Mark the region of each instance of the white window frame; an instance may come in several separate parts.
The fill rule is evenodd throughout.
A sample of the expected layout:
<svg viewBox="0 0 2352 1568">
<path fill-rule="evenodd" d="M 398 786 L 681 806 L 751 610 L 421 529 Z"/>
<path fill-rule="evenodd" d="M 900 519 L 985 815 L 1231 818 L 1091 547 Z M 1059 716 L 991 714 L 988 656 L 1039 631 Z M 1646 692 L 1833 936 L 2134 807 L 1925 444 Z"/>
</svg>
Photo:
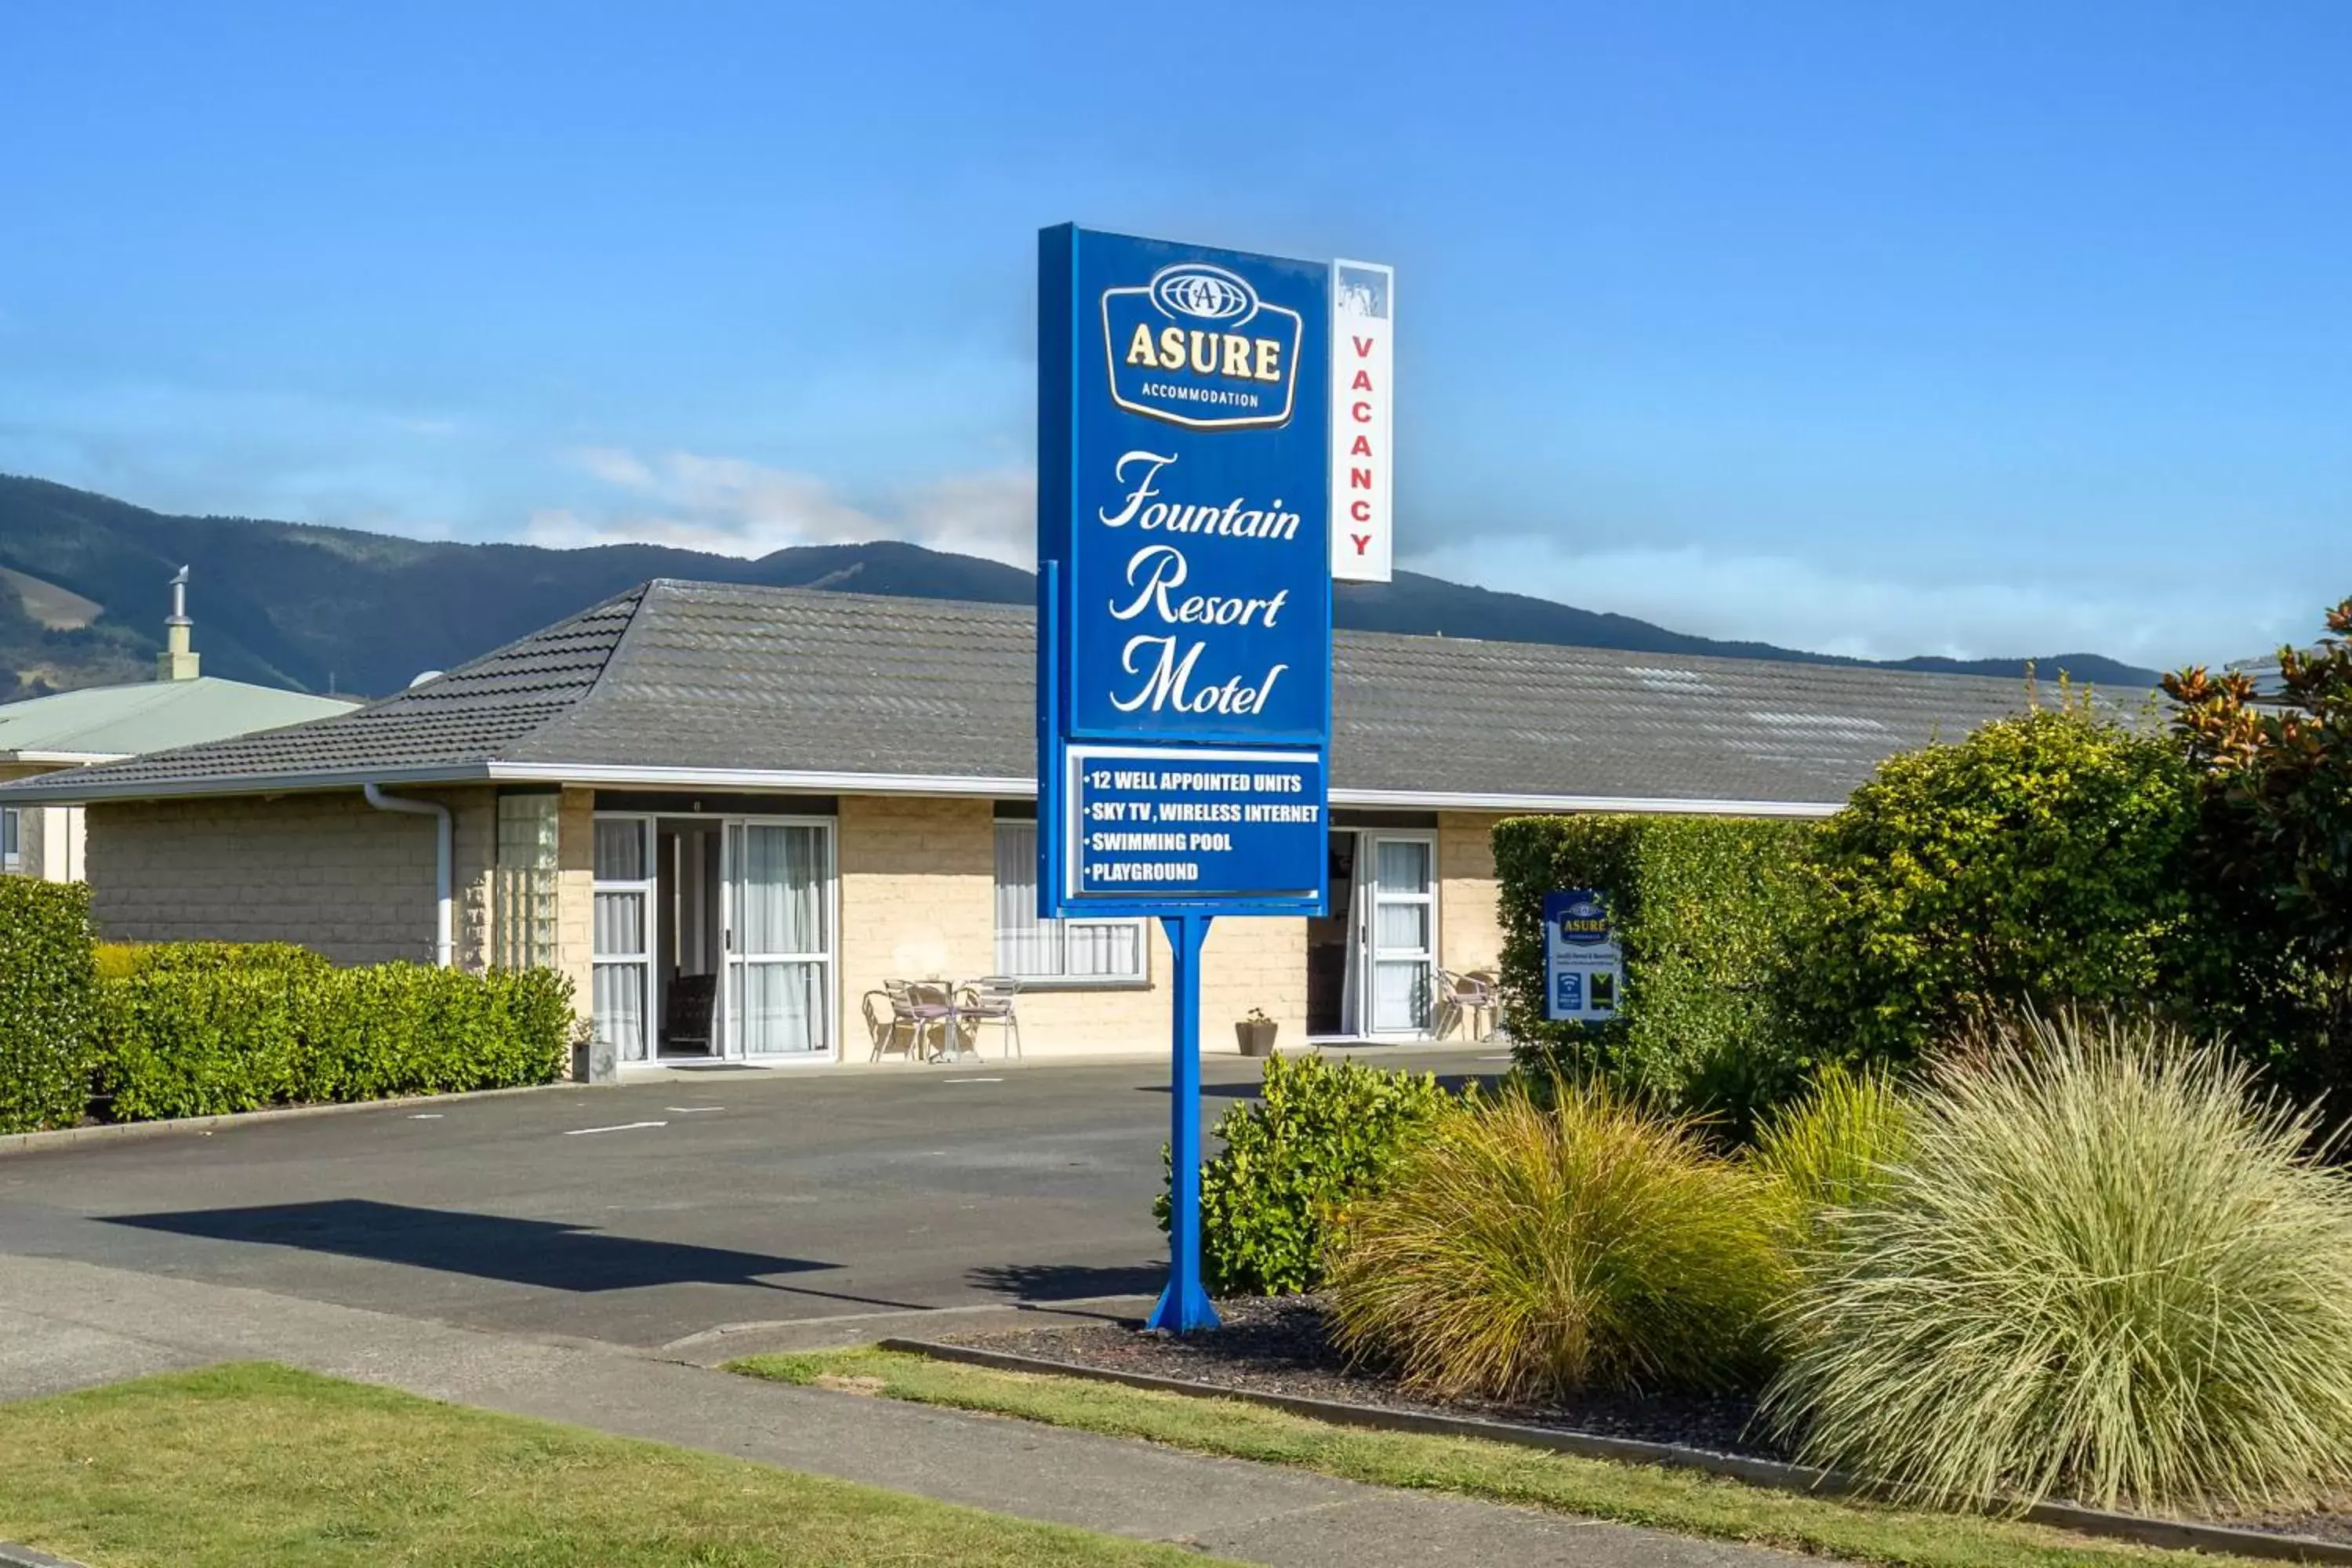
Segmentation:
<svg viewBox="0 0 2352 1568">
<path fill-rule="evenodd" d="M 1003 885 L 993 872 L 1006 862 L 999 842 L 1007 831 L 1027 833 L 1032 842 L 1031 853 L 1019 858 L 1034 894 L 1037 868 L 1034 845 L 1039 824 L 1034 819 L 1004 817 L 994 821 L 992 837 L 992 960 L 998 973 L 1019 980 L 1024 991 L 1069 989 L 1148 989 L 1151 984 L 1151 945 L 1147 921 L 1141 918 L 1087 919 L 1082 921 L 1037 919 L 1036 928 L 1051 929 L 1066 969 L 1067 931 L 1072 925 L 1127 928 L 1134 931 L 1135 971 L 1131 973 L 1099 975 L 1025 973 L 1009 964 L 1006 957 L 1000 900 L 995 897 Z"/>
</svg>

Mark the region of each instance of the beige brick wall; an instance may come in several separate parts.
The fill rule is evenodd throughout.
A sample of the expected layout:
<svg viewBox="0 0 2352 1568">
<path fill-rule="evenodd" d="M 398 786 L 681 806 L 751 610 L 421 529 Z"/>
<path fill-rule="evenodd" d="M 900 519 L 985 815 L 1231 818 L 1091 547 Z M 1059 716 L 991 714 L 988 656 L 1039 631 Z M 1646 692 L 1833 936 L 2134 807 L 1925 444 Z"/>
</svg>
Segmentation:
<svg viewBox="0 0 2352 1568">
<path fill-rule="evenodd" d="M 840 888 L 840 969 L 844 1058 L 865 1059 L 872 1047 L 860 1004 L 887 978 L 973 979 L 995 968 L 993 894 L 994 821 L 992 803 L 983 800 L 847 796 L 840 801 L 836 847 Z M 1151 922 L 1146 985 L 1052 988 L 1043 984 L 1024 991 L 1018 1002 L 1024 1053 L 1041 1056 L 1167 1049 L 1170 1032 L 1171 953 L 1157 922 Z M 1255 1005 L 1284 1023 L 1286 1039 L 1303 1038 L 1305 1005 L 1305 921 L 1297 920 L 1227 920 L 1213 928 L 1203 957 L 1202 1035 L 1208 1049 L 1233 1048 L 1232 1024 Z M 984 1051 L 1000 1049 L 1000 1032 L 989 1028 L 982 1037 Z"/>
<path fill-rule="evenodd" d="M 863 994 L 893 978 L 970 980 L 993 969 L 993 823 L 992 804 L 986 800 L 844 796 L 839 803 L 835 843 L 839 921 L 836 961 L 843 1058 L 862 1061 L 871 1053 L 871 1039 L 861 1011 Z"/>
<path fill-rule="evenodd" d="M 1442 813 L 1439 816 L 1438 857 L 1441 967 L 1459 973 L 1497 969 L 1504 939 L 1497 910 L 1497 883 L 1490 835 L 1494 825 L 1503 818 L 1497 814 Z"/>
<path fill-rule="evenodd" d="M 591 1012 L 593 924 L 593 791 L 569 787 L 562 791 L 558 821 L 557 966 L 572 981 L 576 1013 L 584 1017 Z"/>
<path fill-rule="evenodd" d="M 377 812 L 355 792 L 279 796 L 90 805 L 86 868 L 97 921 L 108 939 L 121 941 L 226 940 L 297 942 L 343 963 L 432 959 L 435 931 L 435 824 L 425 816 Z M 401 791 L 452 805 L 457 843 L 477 841 L 475 818 L 492 812 L 489 791 Z M 467 861 L 460 853 L 458 882 L 464 886 Z"/>
</svg>

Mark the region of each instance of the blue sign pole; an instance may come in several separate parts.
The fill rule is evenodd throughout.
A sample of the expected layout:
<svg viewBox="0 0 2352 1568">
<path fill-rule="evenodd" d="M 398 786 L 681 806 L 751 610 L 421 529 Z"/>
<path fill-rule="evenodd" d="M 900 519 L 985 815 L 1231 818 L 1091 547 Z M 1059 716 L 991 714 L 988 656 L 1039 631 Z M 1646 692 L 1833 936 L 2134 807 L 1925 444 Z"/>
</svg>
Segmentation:
<svg viewBox="0 0 2352 1568">
<path fill-rule="evenodd" d="M 1160 919 L 1173 950 L 1171 1278 L 1150 1326 L 1180 1332 L 1216 1326 L 1201 1270 L 1200 984 L 1202 944 L 1213 916 L 1317 916 L 1328 910 L 1335 313 L 1332 266 L 1061 226 L 1039 236 L 1039 916 L 1052 920 Z M 1351 283 L 1350 348 L 1349 477 L 1377 497 L 1385 426 L 1372 395 L 1385 373 L 1384 337 L 1357 318 L 1385 320 L 1385 287 Z"/>
<path fill-rule="evenodd" d="M 1218 1327 L 1220 1321 L 1204 1288 L 1201 1259 L 1200 957 L 1212 917 L 1183 913 L 1161 918 L 1173 952 L 1174 986 L 1171 1124 L 1171 1279 L 1146 1323 L 1147 1328 L 1181 1333 Z"/>
</svg>

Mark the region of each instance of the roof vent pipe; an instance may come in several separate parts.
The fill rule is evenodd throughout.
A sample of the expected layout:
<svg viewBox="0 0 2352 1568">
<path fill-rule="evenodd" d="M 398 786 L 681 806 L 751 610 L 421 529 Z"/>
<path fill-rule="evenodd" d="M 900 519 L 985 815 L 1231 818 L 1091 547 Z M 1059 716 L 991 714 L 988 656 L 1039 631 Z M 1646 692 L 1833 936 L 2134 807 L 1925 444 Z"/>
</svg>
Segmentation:
<svg viewBox="0 0 2352 1568">
<path fill-rule="evenodd" d="M 166 647 L 157 658 L 157 679 L 169 682 L 197 679 L 200 670 L 200 657 L 191 648 L 191 621 L 187 615 L 185 594 L 191 568 L 184 564 L 167 584 L 172 592 L 172 612 L 166 619 Z"/>
<path fill-rule="evenodd" d="M 362 785 L 364 797 L 370 805 L 379 810 L 406 814 L 430 816 L 436 818 L 436 916 L 435 964 L 445 969 L 453 965 L 454 895 L 453 890 L 453 822 L 448 807 L 436 803 L 387 795 L 377 784 L 369 783 Z"/>
</svg>

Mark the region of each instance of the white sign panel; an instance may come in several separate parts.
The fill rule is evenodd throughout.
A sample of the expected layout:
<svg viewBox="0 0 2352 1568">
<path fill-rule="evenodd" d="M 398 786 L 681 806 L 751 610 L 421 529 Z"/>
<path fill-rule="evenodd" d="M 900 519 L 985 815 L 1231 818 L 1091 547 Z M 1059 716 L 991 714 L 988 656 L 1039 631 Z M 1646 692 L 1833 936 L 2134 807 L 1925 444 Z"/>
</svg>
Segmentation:
<svg viewBox="0 0 2352 1568">
<path fill-rule="evenodd" d="M 1339 260 L 1333 263 L 1331 413 L 1332 576 L 1339 581 L 1386 583 L 1391 580 L 1392 547 L 1392 338 L 1394 316 L 1393 268 L 1384 265 Z"/>
</svg>

